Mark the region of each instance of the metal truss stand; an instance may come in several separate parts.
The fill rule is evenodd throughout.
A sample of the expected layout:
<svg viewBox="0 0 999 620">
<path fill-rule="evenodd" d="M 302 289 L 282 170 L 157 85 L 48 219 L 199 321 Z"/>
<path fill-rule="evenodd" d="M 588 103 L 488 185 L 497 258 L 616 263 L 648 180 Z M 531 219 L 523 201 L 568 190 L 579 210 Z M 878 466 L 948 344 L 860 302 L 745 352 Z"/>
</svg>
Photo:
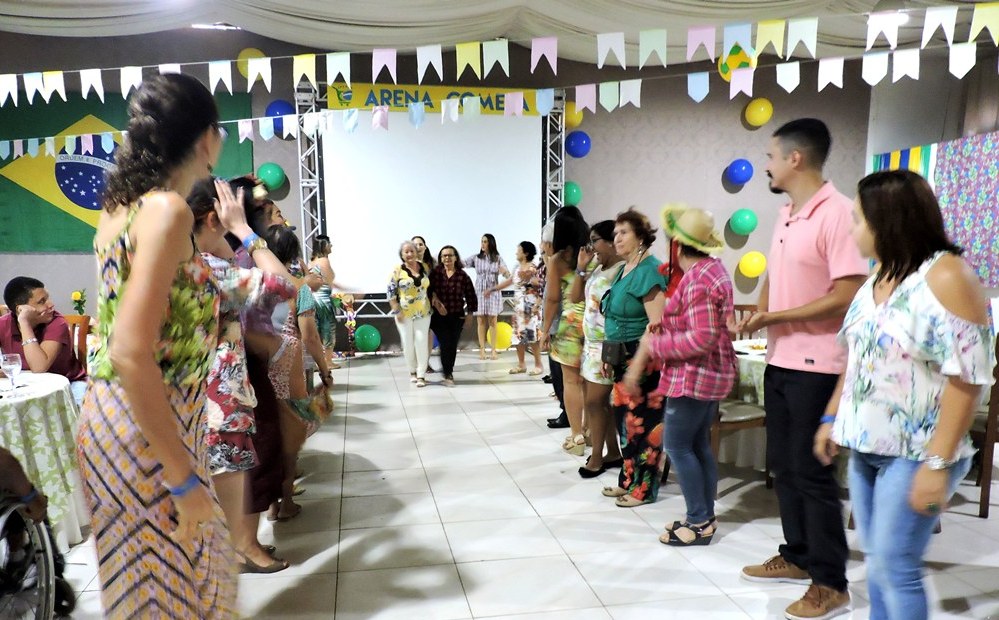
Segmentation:
<svg viewBox="0 0 999 620">
<path fill-rule="evenodd" d="M 295 95 L 299 126 L 297 141 L 298 153 L 299 187 L 302 236 L 305 252 L 308 253 L 315 235 L 326 233 L 326 226 L 320 175 L 322 163 L 321 140 L 321 130 L 310 136 L 304 131 L 304 114 L 318 114 L 324 109 L 327 98 L 324 84 L 320 84 L 318 91 L 307 81 L 301 81 L 297 87 Z"/>
<path fill-rule="evenodd" d="M 544 171 L 545 177 L 544 200 L 542 210 L 542 224 L 546 223 L 564 203 L 565 163 L 565 148 L 564 144 L 565 132 L 564 120 L 565 98 L 565 91 L 558 88 L 555 92 L 554 106 L 548 116 L 543 119 L 544 139 Z"/>
</svg>

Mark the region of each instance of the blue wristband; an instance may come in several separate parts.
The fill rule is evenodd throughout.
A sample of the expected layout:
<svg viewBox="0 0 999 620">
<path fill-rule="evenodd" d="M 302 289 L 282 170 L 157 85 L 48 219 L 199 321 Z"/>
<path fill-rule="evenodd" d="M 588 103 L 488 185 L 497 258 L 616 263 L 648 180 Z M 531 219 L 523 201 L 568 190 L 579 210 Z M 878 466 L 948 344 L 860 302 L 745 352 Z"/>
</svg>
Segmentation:
<svg viewBox="0 0 999 620">
<path fill-rule="evenodd" d="M 834 423 L 836 416 L 834 415 L 823 415 L 820 419 L 820 424 Z"/>
<path fill-rule="evenodd" d="M 260 238 L 256 233 L 252 233 L 241 242 L 243 247 L 248 250 L 253 242 Z"/>
<path fill-rule="evenodd" d="M 32 487 L 28 494 L 19 498 L 19 501 L 24 504 L 29 504 L 33 501 L 38 497 L 39 493 L 36 487 L 32 486 Z"/>
<path fill-rule="evenodd" d="M 200 484 L 200 480 L 196 473 L 192 473 L 179 487 L 172 487 L 168 485 L 164 485 L 172 496 L 177 497 L 181 497 L 185 495 Z"/>
</svg>

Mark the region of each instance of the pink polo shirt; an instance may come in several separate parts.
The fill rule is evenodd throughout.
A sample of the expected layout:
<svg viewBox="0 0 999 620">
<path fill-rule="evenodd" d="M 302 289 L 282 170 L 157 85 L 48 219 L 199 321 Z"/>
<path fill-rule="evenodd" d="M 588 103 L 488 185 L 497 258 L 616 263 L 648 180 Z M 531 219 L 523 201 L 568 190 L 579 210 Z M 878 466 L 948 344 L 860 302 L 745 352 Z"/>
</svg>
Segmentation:
<svg viewBox="0 0 999 620">
<path fill-rule="evenodd" d="M 769 292 L 769 311 L 779 311 L 802 306 L 831 292 L 834 279 L 868 274 L 868 263 L 861 255 L 851 235 L 853 201 L 836 190 L 832 183 L 827 181 L 811 199 L 795 214 L 791 216 L 791 205 L 787 204 L 781 210 L 774 230 L 768 262 Z M 777 324 L 767 327 L 768 342 L 767 363 L 786 369 L 831 374 L 843 373 L 846 365 L 846 350 L 836 343 L 836 336 L 842 325 L 841 317 L 835 319 Z"/>
</svg>

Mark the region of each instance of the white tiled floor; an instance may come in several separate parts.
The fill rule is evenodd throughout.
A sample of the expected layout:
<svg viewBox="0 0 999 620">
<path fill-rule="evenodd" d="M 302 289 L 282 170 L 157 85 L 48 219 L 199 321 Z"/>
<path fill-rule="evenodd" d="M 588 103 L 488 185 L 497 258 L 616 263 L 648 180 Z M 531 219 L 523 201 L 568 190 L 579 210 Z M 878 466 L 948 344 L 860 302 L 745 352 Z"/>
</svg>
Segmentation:
<svg viewBox="0 0 999 620">
<path fill-rule="evenodd" d="M 246 618 L 430 619 L 513 618 L 525 620 L 781 618 L 784 607 L 801 595 L 805 587 L 750 584 L 737 578 L 742 565 L 762 561 L 774 553 L 781 533 L 774 494 L 764 488 L 758 472 L 723 466 L 718 513 L 722 530 L 709 547 L 678 549 L 663 546 L 656 540 L 663 523 L 683 516 L 683 501 L 675 481 L 664 487 L 656 504 L 623 510 L 599 494 L 602 486 L 614 484 L 616 473 L 582 481 L 575 472 L 584 459 L 567 456 L 558 447 L 565 432 L 546 429 L 544 419 L 556 413 L 547 385 L 524 375 L 507 375 L 512 353 L 495 362 L 479 362 L 475 353 L 459 356 L 455 389 L 438 386 L 439 373 L 425 390 L 411 385 L 400 358 L 357 359 L 337 372 L 335 415 L 308 443 L 299 463 L 306 473 L 303 515 L 287 523 L 261 525 L 261 540 L 275 545 L 294 566 L 273 576 L 242 576 L 239 603 Z M 990 520 L 977 519 L 977 488 L 966 482 L 943 521 L 943 533 L 933 538 L 928 556 L 927 578 L 936 618 L 999 618 L 999 504 Z M 76 618 L 100 618 L 93 542 L 75 547 L 68 556 L 68 578 L 81 595 Z M 848 566 L 855 609 L 850 618 L 868 618 L 865 569 L 856 550 Z"/>
</svg>

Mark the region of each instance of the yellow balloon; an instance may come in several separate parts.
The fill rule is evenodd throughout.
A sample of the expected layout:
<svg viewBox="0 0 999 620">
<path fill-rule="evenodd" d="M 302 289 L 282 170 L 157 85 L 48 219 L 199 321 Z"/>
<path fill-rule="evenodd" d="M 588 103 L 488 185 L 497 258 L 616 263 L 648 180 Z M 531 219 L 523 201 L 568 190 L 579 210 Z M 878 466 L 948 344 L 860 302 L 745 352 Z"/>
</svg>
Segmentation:
<svg viewBox="0 0 999 620">
<path fill-rule="evenodd" d="M 766 269 L 767 263 L 767 258 L 760 252 L 756 251 L 752 251 L 745 254 L 740 260 L 738 266 L 741 273 L 747 277 L 752 278 L 756 278 L 763 274 Z"/>
<path fill-rule="evenodd" d="M 564 118 L 566 129 L 574 129 L 580 126 L 583 120 L 583 111 L 578 109 L 577 108 L 574 102 L 567 102 L 565 105 Z"/>
<path fill-rule="evenodd" d="M 771 119 L 773 112 L 773 105 L 768 99 L 761 97 L 750 101 L 745 111 L 745 119 L 751 126 L 759 127 L 767 123 Z"/>
<path fill-rule="evenodd" d="M 497 334 L 496 345 L 497 349 L 509 349 L 512 345 L 513 329 L 511 325 L 505 322 L 498 322 L 496 328 Z M 488 339 L 491 343 L 493 335 L 493 329 L 489 328 Z"/>
<path fill-rule="evenodd" d="M 248 78 L 248 59 L 255 58 L 261 58 L 265 57 L 265 53 L 256 48 L 245 48 L 239 52 L 236 64 L 238 72 L 245 78 Z"/>
<path fill-rule="evenodd" d="M 718 71 L 721 77 L 728 83 L 731 79 L 731 74 L 732 70 L 742 68 L 755 68 L 757 65 L 756 53 L 752 50 L 743 50 L 740 45 L 736 44 L 731 49 L 727 55 L 721 55 L 718 60 Z"/>
</svg>

